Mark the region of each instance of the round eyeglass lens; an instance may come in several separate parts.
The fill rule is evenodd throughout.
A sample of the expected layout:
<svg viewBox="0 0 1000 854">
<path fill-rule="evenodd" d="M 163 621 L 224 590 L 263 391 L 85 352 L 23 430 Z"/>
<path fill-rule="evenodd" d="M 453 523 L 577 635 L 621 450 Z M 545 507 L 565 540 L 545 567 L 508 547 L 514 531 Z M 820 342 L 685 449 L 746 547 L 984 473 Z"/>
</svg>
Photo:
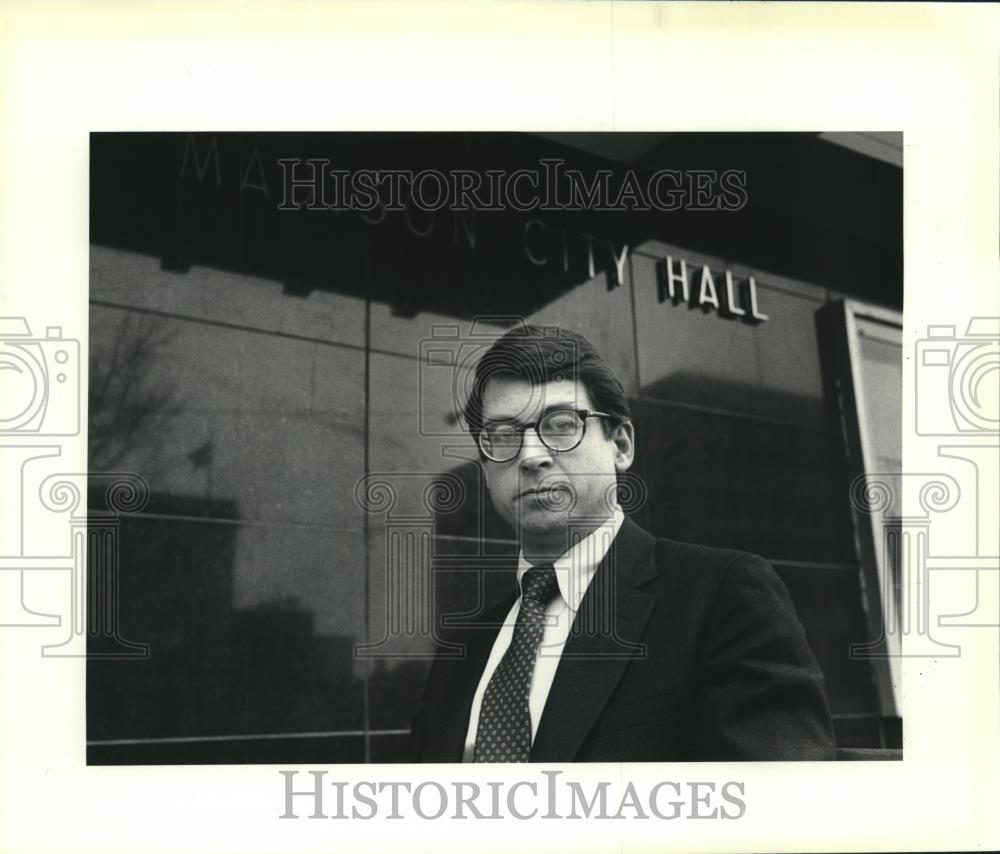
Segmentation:
<svg viewBox="0 0 1000 854">
<path fill-rule="evenodd" d="M 545 444 L 554 450 L 569 450 L 577 444 L 580 438 L 583 423 L 576 412 L 572 410 L 555 410 L 545 415 L 538 424 L 539 434 Z"/>
<path fill-rule="evenodd" d="M 521 444 L 521 432 L 517 427 L 511 424 L 496 424 L 486 427 L 480 435 L 480 444 L 483 450 L 488 456 L 496 461 L 506 461 L 512 459 L 518 454 Z"/>
</svg>

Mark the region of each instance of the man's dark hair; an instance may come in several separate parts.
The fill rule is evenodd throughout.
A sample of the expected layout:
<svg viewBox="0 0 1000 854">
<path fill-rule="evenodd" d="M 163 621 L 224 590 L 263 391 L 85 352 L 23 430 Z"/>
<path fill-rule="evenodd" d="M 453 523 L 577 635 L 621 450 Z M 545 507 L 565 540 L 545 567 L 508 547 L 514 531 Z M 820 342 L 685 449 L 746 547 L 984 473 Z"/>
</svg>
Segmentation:
<svg viewBox="0 0 1000 854">
<path fill-rule="evenodd" d="M 586 389 L 596 410 L 610 414 L 613 419 L 600 419 L 605 434 L 609 439 L 615 427 L 631 417 L 627 397 L 619 379 L 589 341 L 580 334 L 562 328 L 531 325 L 522 325 L 511 330 L 498 339 L 483 356 L 476 366 L 472 389 L 462 414 L 473 437 L 477 437 L 482 428 L 483 393 L 489 380 L 496 378 L 527 380 L 536 386 L 557 379 L 579 380 Z"/>
</svg>

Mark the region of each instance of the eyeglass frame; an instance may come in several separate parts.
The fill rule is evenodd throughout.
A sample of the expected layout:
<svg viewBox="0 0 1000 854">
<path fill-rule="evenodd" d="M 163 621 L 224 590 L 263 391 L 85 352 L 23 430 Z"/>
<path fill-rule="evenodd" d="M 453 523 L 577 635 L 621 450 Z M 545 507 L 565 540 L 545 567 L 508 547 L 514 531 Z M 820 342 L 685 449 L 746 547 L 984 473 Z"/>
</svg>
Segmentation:
<svg viewBox="0 0 1000 854">
<path fill-rule="evenodd" d="M 485 422 L 476 433 L 476 444 L 481 453 L 491 462 L 502 463 L 511 462 L 519 456 L 524 446 L 524 435 L 529 428 L 533 429 L 544 447 L 555 453 L 565 453 L 576 449 L 583 441 L 586 435 L 587 421 L 590 417 L 617 418 L 613 414 L 566 406 L 555 406 L 545 412 L 533 422 L 521 424 L 513 420 L 499 420 L 495 422 Z M 580 419 L 581 427 L 580 434 L 575 444 L 568 448 L 560 449 L 551 447 L 538 430 L 538 424 L 547 417 L 558 412 L 572 412 Z M 514 426 L 518 433 L 519 443 L 516 451 L 508 459 L 496 459 L 490 455 L 483 446 L 482 438 L 487 426 L 493 424 L 508 424 Z"/>
</svg>

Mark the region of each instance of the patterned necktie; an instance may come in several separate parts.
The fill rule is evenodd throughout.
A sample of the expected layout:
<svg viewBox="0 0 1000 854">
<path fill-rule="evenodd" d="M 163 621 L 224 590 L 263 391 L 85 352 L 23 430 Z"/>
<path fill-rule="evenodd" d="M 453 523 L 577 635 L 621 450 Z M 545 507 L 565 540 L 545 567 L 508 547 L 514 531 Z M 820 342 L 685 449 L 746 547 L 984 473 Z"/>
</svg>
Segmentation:
<svg viewBox="0 0 1000 854">
<path fill-rule="evenodd" d="M 483 695 L 473 755 L 473 762 L 527 762 L 531 746 L 532 730 L 528 698 L 531 679 L 544 629 L 544 616 L 547 605 L 560 592 L 553 565 L 539 565 L 525 572 L 521 582 L 521 602 L 510 644 L 491 678 Z"/>
</svg>

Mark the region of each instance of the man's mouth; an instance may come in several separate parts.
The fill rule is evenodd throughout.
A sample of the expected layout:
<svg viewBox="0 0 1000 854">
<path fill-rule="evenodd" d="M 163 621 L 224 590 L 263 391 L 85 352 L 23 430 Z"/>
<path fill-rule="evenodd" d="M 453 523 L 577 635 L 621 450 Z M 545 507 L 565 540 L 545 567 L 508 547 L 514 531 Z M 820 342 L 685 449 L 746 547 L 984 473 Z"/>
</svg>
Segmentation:
<svg viewBox="0 0 1000 854">
<path fill-rule="evenodd" d="M 526 490 L 518 495 L 517 498 L 530 497 L 540 498 L 559 493 L 565 493 L 566 487 L 558 485 L 553 486 L 537 487 Z"/>
</svg>

